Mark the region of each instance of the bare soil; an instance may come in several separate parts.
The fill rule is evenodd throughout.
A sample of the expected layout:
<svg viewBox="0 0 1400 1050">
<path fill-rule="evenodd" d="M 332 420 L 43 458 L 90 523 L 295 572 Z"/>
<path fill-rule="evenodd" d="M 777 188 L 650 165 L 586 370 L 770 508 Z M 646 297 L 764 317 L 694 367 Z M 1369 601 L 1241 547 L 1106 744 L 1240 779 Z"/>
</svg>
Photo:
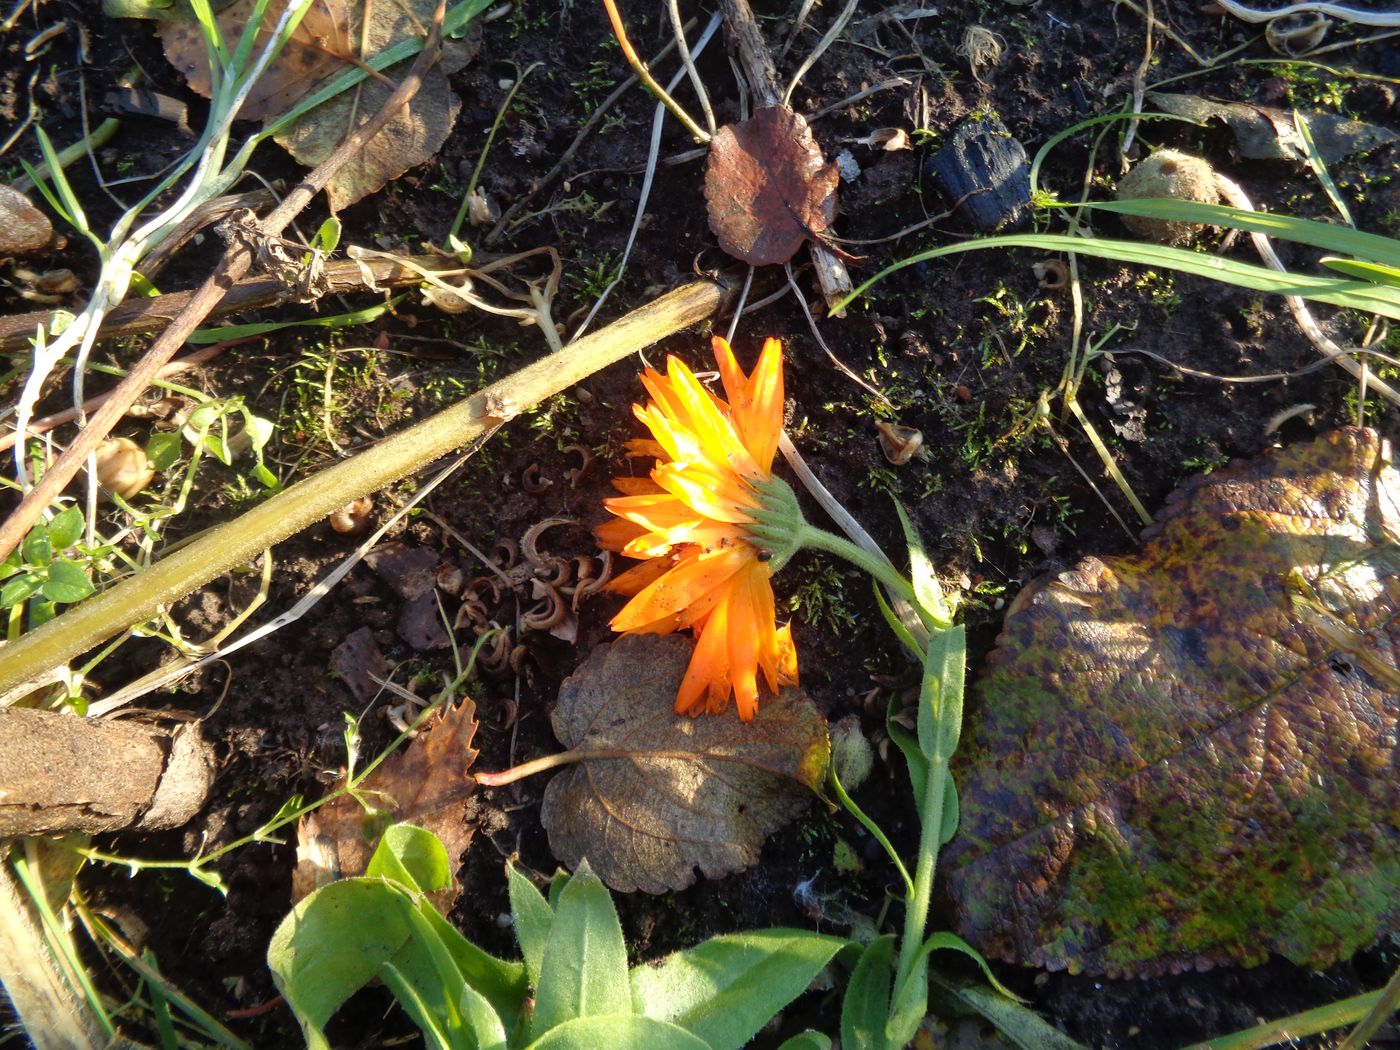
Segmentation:
<svg viewBox="0 0 1400 1050">
<path fill-rule="evenodd" d="M 1036 252 L 987 250 L 910 267 L 880 284 L 844 318 L 817 321 L 834 355 L 890 400 L 884 408 L 829 361 L 790 294 L 743 318 L 735 343 L 744 357 L 769 335 L 787 345 L 790 430 L 815 472 L 890 551 L 900 547 L 888 493 L 909 506 L 942 571 L 967 587 L 974 674 L 1018 588 L 1083 556 L 1130 552 L 1136 541 L 1104 508 L 1134 521 L 1079 429 L 1053 409 L 1064 450 L 1031 422 L 1038 397 L 1058 382 L 1073 337 L 1071 300 L 1039 285 Z M 809 115 L 836 106 L 812 125 L 828 159 L 848 149 L 862 172 L 842 185 L 838 237 L 884 238 L 933 214 L 954 213 L 905 239 L 852 247 L 857 281 L 909 253 L 971 235 L 965 221 L 926 177 L 927 158 L 972 114 L 996 114 L 1031 155 L 1057 131 L 1123 104 L 1144 53 L 1144 18 L 1126 4 L 1044 0 L 1029 4 L 954 4 L 935 17 L 875 23 L 888 4 L 870 3 L 794 94 L 793 107 Z M 1136 494 L 1151 509 L 1188 475 L 1353 420 L 1354 384 L 1338 369 L 1254 384 L 1179 375 L 1135 349 L 1221 377 L 1297 372 L 1318 359 L 1277 299 L 1188 277 L 1081 259 L 1086 337 L 1121 353 L 1089 368 L 1080 400 Z M 365 707 L 327 670 L 332 650 L 366 625 L 402 682 L 450 673 L 448 652 L 414 650 L 396 631 L 401 599 L 363 563 L 305 618 L 146 704 L 202 714 L 221 761 L 209 807 L 179 834 L 112 837 L 102 848 L 139 857 L 184 857 L 249 833 L 295 794 L 316 795 L 343 764 L 343 714 L 364 715 L 367 753 L 394 737 L 380 703 Z M 448 316 L 409 300 L 370 331 L 284 332 L 232 349 L 189 382 L 213 393 L 245 395 L 258 413 L 282 421 L 271 458 L 287 477 L 336 459 L 547 352 L 536 330 L 481 313 Z M 452 79 L 465 105 L 440 157 L 342 214 L 348 242 L 403 251 L 442 241 L 511 80 L 535 62 L 486 160 L 481 183 L 501 208 L 536 186 L 626 71 L 598 4 L 527 3 L 482 28 L 478 57 Z M 581 523 L 546 534 L 551 553 L 589 555 L 611 474 L 627 471 L 621 444 L 638 433 L 627 407 L 641 393 L 627 362 L 508 425 L 394 537 L 477 574 L 477 562 L 443 525 L 485 551 L 552 515 Z M 259 1048 L 299 1044 L 288 1010 L 255 1011 L 274 995 L 263 952 L 289 901 L 292 845 L 245 847 L 222 864 L 226 899 L 181 874 L 88 870 L 85 891 L 191 996 Z M 1090 1047 L 1172 1048 L 1379 986 L 1399 962 L 1395 947 L 1379 947 L 1319 974 L 1276 961 L 1260 968 L 1115 982 L 999 966 L 998 974 L 1051 1022 Z M 815 804 L 805 818 L 772 838 L 754 869 L 663 898 L 620 896 L 617 905 L 639 960 L 746 926 L 790 925 L 842 932 L 850 909 L 874 918 L 895 880 L 856 823 Z M 654 102 L 637 89 L 627 93 L 492 252 L 556 246 L 566 269 L 554 315 L 575 326 L 622 253 L 639 199 Z M 43 125 L 60 145 L 78 137 L 84 96 L 93 108 L 134 63 L 154 89 L 187 102 L 196 127 L 204 109 L 162 59 L 148 23 L 107 19 L 94 4 L 39 0 L 0 48 L 0 122 L 22 121 L 31 91 Z M 1159 32 L 1148 80 L 1216 99 L 1335 110 L 1396 129 L 1395 42 L 1343 49 L 1320 60 L 1368 77 L 1279 64 L 1255 28 L 1177 1 L 1157 11 L 1202 56 L 1241 48 L 1234 60 L 1203 68 Z M 817 556 L 801 555 L 775 583 L 794 620 L 805 688 L 831 719 L 854 713 L 877 741 L 887 697 L 913 679 L 862 578 Z M 519 672 L 483 676 L 470 690 L 482 714 L 480 768 L 497 769 L 555 750 L 547 715 L 558 685 L 608 633 L 616 598 L 585 604 L 576 645 L 533 634 Z M 703 159 L 662 165 L 629 266 L 598 322 L 618 316 L 699 270 L 739 275 L 706 226 Z M 513 953 L 502 865 L 510 855 L 540 873 L 556 867 L 537 816 L 544 780 L 479 793 L 455 922 L 488 950 Z M 1226 130 L 1144 123 L 1138 141 L 1203 153 L 1266 207 L 1325 219 L 1330 205 L 1311 174 L 1294 163 L 1238 159 Z M 1384 147 L 1333 166 L 1361 229 L 1400 235 L 1396 148 Z M 268 609 L 285 610 L 354 545 L 322 525 L 279 547 Z M 1067 199 L 1110 182 L 1117 169 L 1115 130 L 1091 156 L 1094 128 L 1051 152 L 1040 184 Z M 102 162 L 129 175 L 159 169 L 191 141 L 178 126 L 127 116 Z M 901 846 L 917 839 L 901 763 L 881 761 L 859 798 Z M 173 611 L 190 639 L 213 635 L 253 593 L 248 576 L 217 582 Z M 338 1046 L 385 1046 L 408 1031 L 403 1017 L 369 992 L 338 1029 Z M 96 672 L 97 689 L 116 689 L 166 656 L 156 641 L 132 641 Z M 699 60 L 720 123 L 739 119 L 741 101 L 721 45 Z M 835 1032 L 840 999 L 830 991 L 800 999 L 761 1044 L 807 1024 Z M 297 406 L 334 352 L 334 447 Z M 211 470 L 182 534 L 237 513 L 227 476 Z M 958 51 L 964 26 L 977 22 L 1000 36 L 1004 56 L 974 80 Z M 920 429 L 927 454 L 891 467 L 875 439 L 877 417 Z M 624 4 L 638 50 L 654 55 L 670 35 L 658 9 Z M 790 76 L 841 6 L 824 4 L 778 65 Z M 196 284 L 215 257 L 212 237 L 165 274 L 169 288 Z M 927 129 L 911 151 L 880 153 L 856 141 L 881 128 Z M 99 229 L 116 211 L 81 162 L 72 176 Z M 794 3 L 755 5 L 775 52 L 786 45 Z M 647 352 L 653 362 L 672 352 L 703 369 L 709 340 L 696 332 Z M 61 18 L 68 26 L 39 63 L 25 60 L 24 39 Z M 77 243 L 42 263 L 93 277 L 92 255 Z M 253 164 L 265 178 L 296 178 L 295 166 L 271 146 Z M 587 446 L 599 462 L 573 486 L 570 445 Z M 1400 415 L 1374 400 L 1367 421 L 1394 437 Z M 839 840 L 853 846 L 863 869 L 839 873 L 832 857 Z M 753 300 L 783 287 L 780 269 L 757 274 Z M 662 158 L 693 147 L 668 120 Z M 1344 343 L 1364 334 L 1354 317 L 1328 320 Z M 132 361 L 141 342 L 102 348 L 114 362 Z M 0 162 L 38 157 L 28 134 Z M 379 494 L 375 513 L 384 515 L 412 486 Z M 1313 407 L 1271 431 L 1270 419 L 1305 402 Z M 903 80 L 854 103 L 841 100 L 896 76 Z M 492 614 L 513 621 L 516 600 L 505 595 Z M 533 493 L 521 481 L 531 471 L 552 484 Z M 102 978 L 117 997 L 125 977 L 103 969 Z M 797 280 L 814 306 L 820 298 L 800 267 Z M 5 311 L 31 308 L 1 289 Z"/>
</svg>

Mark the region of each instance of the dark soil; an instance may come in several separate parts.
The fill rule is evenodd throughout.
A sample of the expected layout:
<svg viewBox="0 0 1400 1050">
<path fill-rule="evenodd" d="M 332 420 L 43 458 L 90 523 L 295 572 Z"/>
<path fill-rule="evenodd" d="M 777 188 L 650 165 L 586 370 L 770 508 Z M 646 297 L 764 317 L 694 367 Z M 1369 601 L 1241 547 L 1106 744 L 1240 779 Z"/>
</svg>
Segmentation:
<svg viewBox="0 0 1400 1050">
<path fill-rule="evenodd" d="M 787 346 L 790 432 L 817 474 L 889 551 L 900 547 L 888 493 L 908 505 L 943 574 L 967 587 L 973 672 L 995 640 L 1005 603 L 1026 583 L 1086 556 L 1131 552 L 1133 516 L 1072 419 L 1051 405 L 1063 450 L 1033 420 L 1038 397 L 1058 383 L 1073 337 L 1069 297 L 1039 287 L 1033 252 L 973 252 L 908 268 L 882 282 L 844 318 L 817 321 L 834 355 L 889 399 L 884 407 L 830 363 L 790 294 L 742 319 L 735 344 L 748 361 L 765 335 Z M 935 17 L 876 25 L 874 2 L 805 79 L 792 100 L 799 113 L 837 107 L 812 125 L 828 159 L 847 148 L 864 171 L 841 187 L 839 237 L 880 239 L 941 211 L 954 214 L 905 239 L 857 247 L 856 281 L 915 251 L 969 236 L 969 227 L 924 175 L 927 158 L 970 115 L 995 113 L 1031 155 L 1058 131 L 1123 104 L 1144 51 L 1143 18 L 1126 5 L 1046 0 L 1034 4 L 956 5 Z M 539 188 L 495 253 L 556 246 L 566 273 L 554 315 L 576 326 L 623 251 L 638 202 L 654 103 L 640 89 L 626 94 L 555 182 L 537 185 L 625 70 L 599 5 L 534 2 L 485 25 L 477 58 L 453 78 L 464 108 L 440 157 L 343 213 L 346 242 L 405 251 L 441 241 L 516 72 L 541 61 L 507 111 L 481 181 L 500 208 Z M 1086 339 L 1121 353 L 1088 369 L 1079 399 L 1138 497 L 1152 509 L 1192 473 L 1354 420 L 1354 385 L 1340 369 L 1250 385 L 1176 374 L 1139 350 L 1221 377 L 1295 372 L 1318 361 L 1278 299 L 1193 278 L 1081 259 Z M 401 599 L 364 563 L 302 619 L 143 705 L 204 714 L 221 763 L 209 806 L 179 834 L 112 837 L 101 848 L 133 857 L 185 857 L 250 833 L 295 794 L 317 795 L 343 763 L 343 714 L 362 715 L 367 755 L 394 738 L 381 702 L 362 704 L 327 670 L 332 650 L 367 624 L 400 682 L 429 684 L 452 670 L 447 651 L 416 651 L 396 633 Z M 220 395 L 243 394 L 258 413 L 281 422 L 270 460 L 287 479 L 340 457 L 547 352 L 536 330 L 482 313 L 445 316 L 410 299 L 370 330 L 275 335 L 235 348 L 185 382 Z M 443 526 L 485 551 L 552 515 L 582 523 L 546 533 L 545 547 L 564 556 L 590 554 L 609 474 L 627 471 L 621 443 L 639 433 L 626 407 L 641 396 L 634 362 L 617 365 L 506 427 L 392 537 L 478 574 L 478 562 Z M 289 1011 L 247 1012 L 275 995 L 263 953 L 288 904 L 294 847 L 251 845 L 221 863 L 226 899 L 182 874 L 90 868 L 82 886 L 185 992 L 259 1048 L 299 1044 Z M 1090 1047 L 1177 1047 L 1379 986 L 1398 963 L 1393 948 L 1377 948 L 1319 974 L 1276 961 L 1258 968 L 1118 982 L 1000 967 L 997 973 L 1051 1022 Z M 666 897 L 618 896 L 618 909 L 639 960 L 743 927 L 785 925 L 841 931 L 849 909 L 875 917 L 895 879 L 856 822 L 818 806 L 771 840 L 752 870 Z M 39 120 L 61 146 L 80 135 L 81 84 L 93 106 L 135 62 L 154 89 L 188 102 L 195 127 L 204 109 L 164 62 L 147 23 L 109 20 L 91 5 L 38 0 L 0 47 L 0 121 L 22 121 L 32 95 Z M 1236 60 L 1205 70 L 1159 33 L 1148 80 L 1217 99 L 1330 109 L 1396 129 L 1395 42 L 1334 51 L 1322 60 L 1372 77 L 1279 64 L 1252 27 L 1175 2 L 1158 13 L 1203 56 L 1240 49 Z M 854 713 L 877 739 L 887 701 L 913 677 L 860 576 L 818 556 L 800 555 L 775 583 L 794 620 L 804 687 L 830 719 Z M 547 715 L 560 681 L 606 638 L 615 598 L 585 604 L 576 645 L 530 634 L 520 673 L 486 674 L 470 687 L 482 715 L 479 767 L 493 770 L 555 750 Z M 513 954 L 502 865 L 508 856 L 543 874 L 557 866 L 537 817 L 544 777 L 477 794 L 455 922 L 487 950 Z M 662 166 L 631 259 L 599 325 L 703 270 L 743 276 L 717 249 L 705 216 L 702 160 Z M 1141 125 L 1139 143 L 1201 152 L 1269 209 L 1327 218 L 1330 205 L 1307 170 L 1286 162 L 1239 160 L 1226 131 L 1165 122 Z M 1360 229 L 1400 235 L 1396 148 L 1383 147 L 1332 166 Z M 285 610 L 355 546 L 323 525 L 279 546 L 267 609 Z M 1094 127 L 1051 152 L 1040 185 L 1068 199 L 1112 181 L 1119 124 L 1091 154 Z M 159 169 L 191 141 L 178 127 L 132 116 L 98 159 L 126 176 Z M 252 576 L 236 576 L 181 602 L 171 614 L 190 640 L 213 636 L 253 594 Z M 917 840 L 901 762 L 881 762 L 858 798 L 904 849 Z M 339 1046 L 381 1046 L 409 1029 L 385 997 L 367 992 L 338 1031 Z M 233 473 L 207 468 L 182 536 L 237 513 Z M 164 645 L 141 639 L 98 667 L 95 692 L 116 690 L 166 657 Z M 1005 55 L 976 81 L 958 51 L 964 26 L 976 21 L 1000 36 Z M 721 46 L 699 61 L 721 123 L 739 118 L 739 97 Z M 926 452 L 900 468 L 887 463 L 875 438 L 877 418 L 920 429 Z M 308 386 L 318 398 L 330 354 L 336 357 L 332 434 L 291 411 Z M 670 36 L 664 15 L 635 1 L 624 6 L 639 51 L 653 55 Z M 778 1028 L 838 1028 L 835 992 L 803 998 Z M 928 129 L 908 152 L 879 153 L 854 141 L 884 127 Z M 196 284 L 215 259 L 208 241 L 165 274 L 165 290 Z M 790 76 L 841 5 L 825 4 L 779 65 Z M 73 182 L 99 230 L 116 214 L 82 163 Z M 695 332 L 647 352 L 706 366 L 708 338 Z M 784 45 L 794 4 L 763 3 L 758 12 L 775 51 Z M 25 60 L 24 40 L 60 18 L 69 26 L 38 63 Z M 77 243 L 39 263 L 93 277 L 93 255 Z M 296 178 L 293 163 L 269 145 L 253 161 L 265 178 Z M 573 486 L 569 445 L 587 446 L 600 461 Z M 855 847 L 864 869 L 843 875 L 832 864 L 838 840 Z M 1367 422 L 1394 437 L 1400 415 L 1373 399 Z M 32 134 L 0 158 L 7 171 L 38 155 Z M 1359 341 L 1365 326 L 1341 315 L 1328 320 L 1340 342 Z M 662 157 L 692 148 L 673 121 L 667 121 Z M 752 300 L 782 288 L 779 269 L 759 271 Z M 376 515 L 387 514 L 413 486 L 406 483 L 376 497 Z M 897 75 L 906 81 L 851 104 L 840 100 Z M 128 977 L 103 966 L 100 977 L 119 1000 Z M 110 345 L 103 357 L 129 363 L 141 346 Z M 1271 430 L 1270 419 L 1305 402 L 1314 407 Z M 551 486 L 526 492 L 521 476 L 535 469 Z M 506 595 L 492 614 L 511 622 L 516 603 Z M 797 280 L 812 304 L 820 298 L 800 267 Z M 143 440 L 148 424 L 133 419 L 122 430 Z M 3 291 L 6 312 L 32 308 Z M 60 384 L 44 406 L 68 403 Z M 319 203 L 299 225 L 314 231 Z"/>
</svg>

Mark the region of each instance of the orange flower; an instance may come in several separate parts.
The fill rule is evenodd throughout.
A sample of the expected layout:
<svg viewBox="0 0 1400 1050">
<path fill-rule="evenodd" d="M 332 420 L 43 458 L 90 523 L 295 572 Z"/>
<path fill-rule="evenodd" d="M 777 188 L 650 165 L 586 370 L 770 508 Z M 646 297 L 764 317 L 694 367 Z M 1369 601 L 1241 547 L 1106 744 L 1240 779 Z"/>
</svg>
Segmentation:
<svg viewBox="0 0 1400 1050">
<path fill-rule="evenodd" d="M 765 526 L 774 519 L 773 504 L 797 506 L 786 484 L 772 477 L 771 467 L 782 429 L 783 387 L 780 341 L 768 339 L 752 375 L 745 377 L 725 339 L 714 337 L 713 347 L 728 404 L 709 393 L 682 362 L 670 356 L 665 376 L 649 368 L 641 377 L 652 402 L 633 409 L 655 440 L 631 442 L 632 452 L 656 456 L 659 462 L 649 479 L 619 478 L 613 484 L 623 494 L 604 503 L 619 518 L 598 527 L 601 546 L 645 561 L 616 578 L 609 589 L 634 596 L 610 624 L 620 632 L 665 634 L 691 627 L 698 640 L 675 702 L 676 713 L 722 712 L 733 694 L 741 720 L 751 720 L 757 709 L 757 674 L 760 667 L 771 691 L 797 682 L 796 656 L 789 626 L 776 627 L 771 575 L 791 550 L 776 559 L 760 537 L 783 535 Z"/>
</svg>

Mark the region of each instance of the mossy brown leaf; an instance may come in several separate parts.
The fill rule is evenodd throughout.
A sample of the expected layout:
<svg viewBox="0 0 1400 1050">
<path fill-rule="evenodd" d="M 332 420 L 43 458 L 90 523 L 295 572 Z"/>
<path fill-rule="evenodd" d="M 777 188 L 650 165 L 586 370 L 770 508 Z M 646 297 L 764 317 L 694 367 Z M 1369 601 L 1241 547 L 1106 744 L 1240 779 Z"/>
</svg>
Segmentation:
<svg viewBox="0 0 1400 1050">
<path fill-rule="evenodd" d="M 556 858 L 572 869 L 584 858 L 613 890 L 663 893 L 692 885 L 697 867 L 711 879 L 739 871 L 757 861 L 764 838 L 804 809 L 824 779 L 830 752 L 826 721 L 805 694 L 791 688 L 761 702 L 756 717 L 746 724 L 731 714 L 694 718 L 673 714 L 673 701 L 690 657 L 691 643 L 682 636 L 630 635 L 596 648 L 579 670 L 562 684 L 552 720 L 556 737 L 580 759 L 553 777 L 546 790 L 541 816 Z"/>
<path fill-rule="evenodd" d="M 760 108 L 750 120 L 720 128 L 711 141 L 705 186 L 709 224 L 724 251 L 752 265 L 780 264 L 789 261 L 805 241 L 818 238 L 836 217 L 837 164 L 825 164 L 820 148 L 803 117 L 785 105 Z"/>
<path fill-rule="evenodd" d="M 372 814 L 351 794 L 341 795 L 304 817 L 298 827 L 298 864 L 293 873 L 293 903 L 332 880 L 362 875 L 385 828 L 392 823 L 408 823 L 427 829 L 444 843 L 455 878 L 450 888 L 429 895 L 437 909 L 446 914 L 460 891 L 455 875 L 475 832 L 465 819 L 465 807 L 476 786 L 469 772 L 479 753 L 472 745 L 478 725 L 474 700 L 464 698 L 457 706 L 445 708 L 432 717 L 401 750 L 389 756 L 359 784 L 355 794 L 375 809 Z M 333 786 L 344 787 L 343 779 Z"/>
<path fill-rule="evenodd" d="M 1172 496 L 1137 555 L 1087 560 L 1017 597 L 980 685 L 956 768 L 963 814 L 959 834 L 945 854 L 944 870 L 959 932 L 987 955 L 1020 963 L 1116 976 L 1157 974 L 1226 963 L 1257 964 L 1273 951 L 1307 967 L 1328 965 L 1400 926 L 1400 487 L 1390 444 L 1368 430 L 1349 429 L 1196 479 Z"/>
</svg>

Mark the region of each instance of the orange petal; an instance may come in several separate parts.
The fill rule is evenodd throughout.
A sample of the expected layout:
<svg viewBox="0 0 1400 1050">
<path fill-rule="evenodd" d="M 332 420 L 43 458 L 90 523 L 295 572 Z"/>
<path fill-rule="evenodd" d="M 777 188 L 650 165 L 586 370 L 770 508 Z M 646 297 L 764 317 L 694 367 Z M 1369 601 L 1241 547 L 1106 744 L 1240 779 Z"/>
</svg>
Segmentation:
<svg viewBox="0 0 1400 1050">
<path fill-rule="evenodd" d="M 728 548 L 681 558 L 671 570 L 636 595 L 610 623 L 614 630 L 625 631 L 683 611 L 687 606 L 716 588 L 724 586 L 743 566 L 745 555 L 752 557 L 752 550 Z"/>
<path fill-rule="evenodd" d="M 645 533 L 647 529 L 637 524 L 618 517 L 602 523 L 594 528 L 594 535 L 601 549 L 615 551 L 622 551 L 628 543 Z"/>
<path fill-rule="evenodd" d="M 757 504 L 757 495 L 732 474 L 718 474 L 697 465 L 670 463 L 658 467 L 653 473 L 654 480 L 666 490 L 712 520 L 734 524 L 750 524 L 754 520 L 750 512 Z"/>
<path fill-rule="evenodd" d="M 784 397 L 781 344 L 777 339 L 768 339 L 765 344 L 759 360 L 749 380 L 747 404 L 736 413 L 736 420 L 745 445 L 764 477 L 771 476 L 772 464 L 782 430 Z"/>
<path fill-rule="evenodd" d="M 789 623 L 777 631 L 777 640 L 780 659 L 779 670 L 779 679 L 782 684 L 789 684 L 795 686 L 799 685 L 797 654 Z"/>
<path fill-rule="evenodd" d="M 671 566 L 669 558 L 658 558 L 648 560 L 631 567 L 611 579 L 603 588 L 605 592 L 630 596 L 634 596 L 669 570 Z"/>
<path fill-rule="evenodd" d="M 746 570 L 730 590 L 731 597 L 728 606 L 728 666 L 738 713 L 742 721 L 751 721 L 757 710 L 757 689 L 756 676 L 759 645 L 758 628 L 751 596 L 750 577 L 752 572 Z"/>
<path fill-rule="evenodd" d="M 748 404 L 748 380 L 738 363 L 728 342 L 722 337 L 715 335 L 712 339 L 712 348 L 731 411 L 737 416 L 742 407 Z"/>
<path fill-rule="evenodd" d="M 659 493 L 664 491 L 649 477 L 614 477 L 611 483 L 616 490 L 625 495 L 643 495 Z"/>
<path fill-rule="evenodd" d="M 723 413 L 708 392 L 682 363 L 673 357 L 668 363 L 671 371 L 671 388 L 676 398 L 683 404 L 686 416 L 675 416 L 677 423 L 685 426 L 695 434 L 707 458 L 718 467 L 726 467 L 742 475 L 753 478 L 758 476 L 757 467 L 745 446 L 731 419 Z"/>
<path fill-rule="evenodd" d="M 675 703 L 675 712 L 696 715 L 707 709 L 713 711 L 713 699 L 721 690 L 726 700 L 729 692 L 729 673 L 727 663 L 727 604 L 722 602 L 714 609 L 699 636 L 686 673 L 678 690 Z"/>
</svg>

